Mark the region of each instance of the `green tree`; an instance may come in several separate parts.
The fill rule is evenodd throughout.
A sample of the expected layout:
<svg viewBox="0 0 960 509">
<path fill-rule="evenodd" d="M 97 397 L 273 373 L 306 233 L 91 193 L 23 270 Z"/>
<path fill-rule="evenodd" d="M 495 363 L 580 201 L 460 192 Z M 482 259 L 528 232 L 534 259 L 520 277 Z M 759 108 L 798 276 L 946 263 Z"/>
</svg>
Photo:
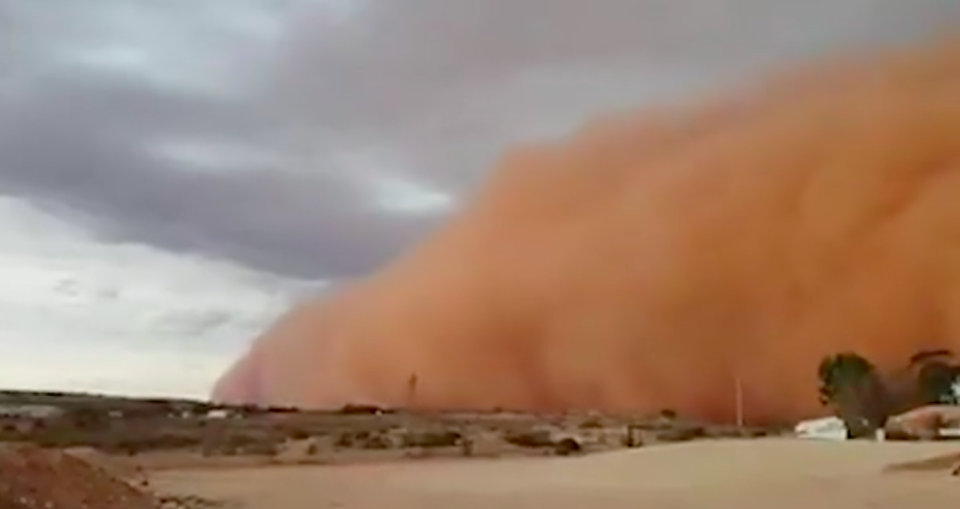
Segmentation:
<svg viewBox="0 0 960 509">
<path fill-rule="evenodd" d="M 889 404 L 886 390 L 874 366 L 867 359 L 853 352 L 846 352 L 826 357 L 821 361 L 818 372 L 820 381 L 819 395 L 822 404 L 832 407 L 836 415 L 844 421 L 851 438 L 866 436 L 883 427 L 889 417 Z"/>
<path fill-rule="evenodd" d="M 946 349 L 920 351 L 910 358 L 909 368 L 916 371 L 916 393 L 918 397 L 917 403 L 926 405 L 933 404 L 960 404 L 957 398 L 954 385 L 960 380 L 960 366 L 952 364 L 953 358 L 953 351 Z"/>
<path fill-rule="evenodd" d="M 957 381 L 960 374 L 960 368 L 940 361 L 925 362 L 918 371 L 917 382 L 920 396 L 924 404 L 958 404 L 954 389 L 954 385 Z"/>
</svg>

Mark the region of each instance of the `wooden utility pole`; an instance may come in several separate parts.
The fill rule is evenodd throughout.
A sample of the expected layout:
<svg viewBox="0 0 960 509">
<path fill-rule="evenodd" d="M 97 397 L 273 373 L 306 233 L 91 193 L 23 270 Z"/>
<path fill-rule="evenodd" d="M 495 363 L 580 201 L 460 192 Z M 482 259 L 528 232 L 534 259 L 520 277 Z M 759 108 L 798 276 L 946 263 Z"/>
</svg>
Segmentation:
<svg viewBox="0 0 960 509">
<path fill-rule="evenodd" d="M 416 404 L 416 396 L 418 380 L 418 377 L 416 373 L 412 373 L 408 379 L 407 384 L 407 400 L 406 404 L 408 409 L 412 409 Z"/>
<path fill-rule="evenodd" d="M 744 411 L 743 406 L 742 383 L 740 376 L 735 376 L 735 398 L 736 420 L 737 427 L 741 429 L 744 425 Z"/>
</svg>

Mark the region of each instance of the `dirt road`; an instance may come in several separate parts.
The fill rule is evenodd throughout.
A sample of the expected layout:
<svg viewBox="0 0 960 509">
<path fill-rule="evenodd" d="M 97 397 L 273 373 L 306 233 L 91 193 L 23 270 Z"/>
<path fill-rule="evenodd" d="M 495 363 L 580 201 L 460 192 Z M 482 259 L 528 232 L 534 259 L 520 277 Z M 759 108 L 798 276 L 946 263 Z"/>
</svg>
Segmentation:
<svg viewBox="0 0 960 509">
<path fill-rule="evenodd" d="M 945 473 L 882 473 L 887 464 L 923 459 L 960 449 L 956 443 L 834 443 L 779 439 L 745 441 L 707 441 L 572 458 L 410 462 L 397 464 L 329 467 L 285 467 L 216 471 L 171 471 L 156 474 L 153 484 L 163 490 L 233 501 L 249 509 L 308 509 L 325 508 L 370 509 L 495 508 L 502 509 L 551 507 L 557 509 L 588 507 L 621 508 L 693 508 L 776 507 L 780 509 L 806 509 L 817 506 L 842 507 L 849 509 L 923 507 L 927 509 L 955 508 L 960 501 L 960 480 Z"/>
</svg>

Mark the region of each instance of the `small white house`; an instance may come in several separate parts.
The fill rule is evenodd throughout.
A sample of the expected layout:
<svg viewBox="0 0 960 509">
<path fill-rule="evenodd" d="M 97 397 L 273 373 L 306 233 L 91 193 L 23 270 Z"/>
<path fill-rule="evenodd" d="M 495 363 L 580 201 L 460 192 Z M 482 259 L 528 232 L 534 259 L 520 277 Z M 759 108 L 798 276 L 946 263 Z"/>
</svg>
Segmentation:
<svg viewBox="0 0 960 509">
<path fill-rule="evenodd" d="M 842 441 L 847 440 L 848 436 L 847 429 L 842 419 L 835 417 L 822 418 L 804 421 L 797 424 L 794 431 L 796 435 L 801 438 L 824 440 Z"/>
<path fill-rule="evenodd" d="M 235 416 L 230 410 L 224 409 L 213 409 L 208 412 L 205 417 L 208 419 L 213 419 L 215 420 L 229 418 Z"/>
</svg>

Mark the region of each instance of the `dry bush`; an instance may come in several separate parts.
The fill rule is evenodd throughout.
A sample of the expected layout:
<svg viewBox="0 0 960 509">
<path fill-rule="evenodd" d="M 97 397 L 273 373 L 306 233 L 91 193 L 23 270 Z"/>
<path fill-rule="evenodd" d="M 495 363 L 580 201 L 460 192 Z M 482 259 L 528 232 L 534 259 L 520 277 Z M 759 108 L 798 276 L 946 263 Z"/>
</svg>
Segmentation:
<svg viewBox="0 0 960 509">
<path fill-rule="evenodd" d="M 578 427 L 582 429 L 596 429 L 603 428 L 603 423 L 600 417 L 589 417 L 580 423 Z"/>
<path fill-rule="evenodd" d="M 349 448 L 358 446 L 368 439 L 371 434 L 369 431 L 347 431 L 340 434 L 337 438 L 334 444 L 335 446 L 340 447 Z"/>
<path fill-rule="evenodd" d="M 554 453 L 561 456 L 568 456 L 582 452 L 582 446 L 578 441 L 569 437 L 561 440 L 554 445 Z"/>
<path fill-rule="evenodd" d="M 110 437 L 108 433 L 97 433 L 64 426 L 60 426 L 47 428 L 23 437 L 24 440 L 44 448 L 64 448 L 80 446 L 91 446 L 99 448 L 108 448 L 115 440 L 108 440 Z"/>
<path fill-rule="evenodd" d="M 303 429 L 294 429 L 288 430 L 287 435 L 289 439 L 294 440 L 305 440 L 310 438 L 314 435 L 310 431 Z"/>
<path fill-rule="evenodd" d="M 654 436 L 656 441 L 661 442 L 683 442 L 705 437 L 706 436 L 705 429 L 700 426 L 677 426 L 677 427 L 659 430 L 655 432 Z"/>
<path fill-rule="evenodd" d="M 202 443 L 201 448 L 203 456 L 232 456 L 236 455 L 271 456 L 276 455 L 279 450 L 281 441 L 279 437 L 263 436 L 256 436 L 244 434 L 233 434 L 233 435 L 209 437 Z"/>
<path fill-rule="evenodd" d="M 371 433 L 366 439 L 360 442 L 362 449 L 377 449 L 381 450 L 386 449 L 391 449 L 393 446 L 392 442 L 382 433 Z"/>
<path fill-rule="evenodd" d="M 405 447 L 414 447 L 431 448 L 450 447 L 458 445 L 464 436 L 460 433 L 446 430 L 444 431 L 407 431 L 402 436 L 402 442 Z"/>
<path fill-rule="evenodd" d="M 667 408 L 669 409 L 662 409 L 659 414 L 661 418 L 669 420 L 675 420 L 678 418 L 678 414 L 675 410 Z"/>
<path fill-rule="evenodd" d="M 354 431 L 352 432 L 345 432 L 339 435 L 335 442 L 334 446 L 345 448 L 376 449 L 391 449 L 393 445 L 384 433 L 364 431 Z"/>
<path fill-rule="evenodd" d="M 109 428 L 111 424 L 111 419 L 109 413 L 105 410 L 100 410 L 95 408 L 81 407 L 69 409 L 59 417 L 55 419 L 62 427 L 67 427 L 82 430 L 104 430 Z"/>
<path fill-rule="evenodd" d="M 238 454 L 242 455 L 261 456 L 273 456 L 277 455 L 280 449 L 279 444 L 274 441 L 259 441 L 247 445 L 243 448 L 238 450 Z"/>
<path fill-rule="evenodd" d="M 724 425 L 720 426 L 709 426 L 704 428 L 704 436 L 710 438 L 760 438 L 771 435 L 771 431 L 763 428 L 755 427 L 743 427 L 732 425 Z"/>
<path fill-rule="evenodd" d="M 537 431 L 514 432 L 508 432 L 503 435 L 503 440 L 510 444 L 522 447 L 531 447 L 536 448 L 553 446 L 554 444 L 549 430 L 535 430 Z"/>
<path fill-rule="evenodd" d="M 337 411 L 338 413 L 344 415 L 378 415 L 386 413 L 389 413 L 389 410 L 373 405 L 347 404 Z"/>
<path fill-rule="evenodd" d="M 339 435 L 335 441 L 334 444 L 336 447 L 347 448 L 353 447 L 355 442 L 357 433 L 355 432 L 344 432 Z"/>
<path fill-rule="evenodd" d="M 155 451 L 191 449 L 199 446 L 202 442 L 199 437 L 186 435 L 161 433 L 153 436 L 145 435 L 107 436 L 93 444 L 88 444 L 104 452 L 116 454 L 120 453 L 132 456 L 141 453 Z"/>
<path fill-rule="evenodd" d="M 771 431 L 763 428 L 752 428 L 748 427 L 746 428 L 741 428 L 737 431 L 739 431 L 738 436 L 742 438 L 761 438 L 769 436 L 773 434 Z"/>
</svg>

